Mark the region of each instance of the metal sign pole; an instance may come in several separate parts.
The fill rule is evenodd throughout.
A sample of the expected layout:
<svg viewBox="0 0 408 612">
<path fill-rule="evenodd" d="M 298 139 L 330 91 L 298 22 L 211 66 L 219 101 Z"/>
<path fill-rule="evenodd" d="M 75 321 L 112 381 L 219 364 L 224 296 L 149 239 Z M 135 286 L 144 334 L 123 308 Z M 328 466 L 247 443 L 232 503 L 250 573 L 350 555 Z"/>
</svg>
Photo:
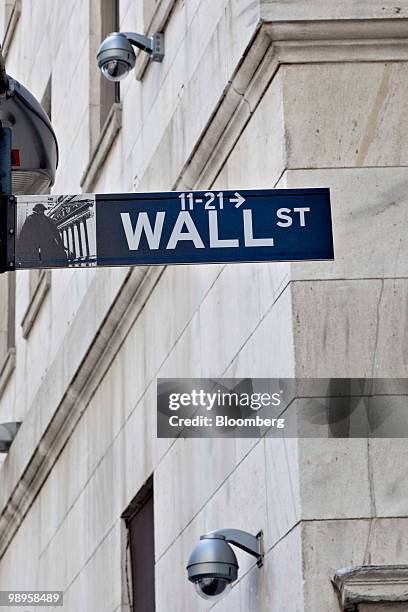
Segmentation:
<svg viewBox="0 0 408 612">
<path fill-rule="evenodd" d="M 12 192 L 11 166 L 12 148 L 12 132 L 10 128 L 3 128 L 1 125 L 0 130 L 0 196 L 1 200 L 0 207 L 0 273 L 8 271 L 15 271 L 14 263 L 15 255 L 14 251 L 15 221 L 15 204 Z"/>
</svg>

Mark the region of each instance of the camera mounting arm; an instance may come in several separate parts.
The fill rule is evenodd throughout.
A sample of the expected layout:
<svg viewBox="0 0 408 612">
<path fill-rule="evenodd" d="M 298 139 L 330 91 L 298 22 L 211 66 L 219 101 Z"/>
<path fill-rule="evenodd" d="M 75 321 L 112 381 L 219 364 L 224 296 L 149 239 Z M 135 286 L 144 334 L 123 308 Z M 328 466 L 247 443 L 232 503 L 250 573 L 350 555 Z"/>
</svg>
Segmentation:
<svg viewBox="0 0 408 612">
<path fill-rule="evenodd" d="M 219 529 L 211 532 L 201 537 L 201 539 L 207 539 L 220 537 L 256 558 L 258 567 L 262 567 L 264 554 L 263 547 L 263 536 L 262 531 L 255 536 L 247 532 L 240 530 L 226 528 L 228 529 Z"/>
<path fill-rule="evenodd" d="M 162 62 L 164 55 L 164 35 L 161 33 L 156 33 L 149 37 L 144 36 L 133 32 L 123 32 L 122 34 L 128 39 L 131 44 L 144 51 L 148 53 L 151 61 Z"/>
</svg>

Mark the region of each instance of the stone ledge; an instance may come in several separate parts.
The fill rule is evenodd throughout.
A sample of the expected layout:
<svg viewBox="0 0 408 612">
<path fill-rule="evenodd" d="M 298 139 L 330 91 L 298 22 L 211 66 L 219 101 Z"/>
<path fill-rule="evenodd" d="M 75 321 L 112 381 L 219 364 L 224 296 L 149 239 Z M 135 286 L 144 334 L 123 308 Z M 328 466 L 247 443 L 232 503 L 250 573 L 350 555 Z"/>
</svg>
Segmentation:
<svg viewBox="0 0 408 612">
<path fill-rule="evenodd" d="M 81 180 L 80 186 L 86 194 L 91 192 L 98 178 L 101 169 L 109 153 L 117 135 L 122 126 L 122 103 L 115 103 L 112 107 L 101 133 L 100 138 L 90 156 L 90 160 Z"/>
<path fill-rule="evenodd" d="M 393 0 L 372 0 L 360 2 L 355 0 L 344 0 L 340 3 L 333 2 L 333 0 L 260 0 L 261 14 L 261 18 L 266 21 L 280 22 L 290 20 L 307 21 L 311 20 L 320 22 L 325 20 L 338 19 L 340 11 L 343 19 L 369 19 L 374 20 L 387 18 L 395 21 L 408 16 L 408 6 L 404 2 L 398 3 Z"/>
<path fill-rule="evenodd" d="M 367 20 L 344 20 L 299 22 L 265 23 L 264 28 L 274 47 L 281 63 L 351 62 L 408 61 L 408 19 L 385 19 Z"/>
<path fill-rule="evenodd" d="M 51 285 L 51 270 L 43 270 L 40 277 L 36 288 L 21 322 L 23 339 L 27 339 L 38 313 Z"/>
<path fill-rule="evenodd" d="M 11 11 L 6 30 L 2 46 L 2 50 L 4 58 L 6 58 L 12 41 L 13 40 L 15 31 L 21 15 L 22 10 L 21 5 L 21 0 L 15 0 L 14 4 Z"/>
<path fill-rule="evenodd" d="M 388 604 L 404 604 L 400 611 L 407 609 L 408 595 L 408 566 L 402 565 L 390 565 L 388 566 L 362 566 L 350 567 L 339 570 L 334 576 L 333 583 L 339 594 L 340 605 L 343 612 L 357 612 L 361 611 L 360 604 L 377 604 L 381 603 Z"/>
<path fill-rule="evenodd" d="M 359 43 L 365 40 L 406 40 L 408 36 L 408 21 L 405 17 L 397 20 L 389 19 L 363 19 L 359 20 L 347 19 L 324 20 L 319 22 L 314 20 L 306 21 L 285 21 L 277 23 L 270 22 L 265 24 L 268 33 L 272 41 L 333 41 L 347 40 Z"/>
<path fill-rule="evenodd" d="M 1 397 L 13 371 L 14 371 L 16 362 L 16 349 L 13 347 L 9 348 L 0 371 L 0 397 Z"/>
</svg>

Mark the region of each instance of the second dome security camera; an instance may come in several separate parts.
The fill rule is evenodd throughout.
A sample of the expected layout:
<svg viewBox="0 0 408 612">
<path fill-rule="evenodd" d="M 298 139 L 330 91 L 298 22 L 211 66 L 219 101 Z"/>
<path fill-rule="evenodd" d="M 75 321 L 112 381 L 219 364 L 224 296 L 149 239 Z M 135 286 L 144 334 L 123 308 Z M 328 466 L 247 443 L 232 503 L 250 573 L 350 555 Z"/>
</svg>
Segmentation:
<svg viewBox="0 0 408 612">
<path fill-rule="evenodd" d="M 148 53 L 151 61 L 161 62 L 164 56 L 164 39 L 163 34 L 158 33 L 149 38 L 135 33 L 127 32 L 121 33 L 115 32 L 108 35 L 101 44 L 98 51 L 97 56 L 98 65 L 104 75 L 108 80 L 116 82 L 125 78 L 135 65 L 136 59 L 135 53 L 133 49 L 133 45 Z"/>
<path fill-rule="evenodd" d="M 187 562 L 188 579 L 194 583 L 197 593 L 205 599 L 215 601 L 225 596 L 238 576 L 239 567 L 236 556 L 230 545 L 231 543 L 257 558 L 258 567 L 262 566 L 263 553 L 262 538 L 262 531 L 256 536 L 243 531 L 232 529 L 220 529 L 201 536 L 200 540 L 193 550 Z"/>
</svg>

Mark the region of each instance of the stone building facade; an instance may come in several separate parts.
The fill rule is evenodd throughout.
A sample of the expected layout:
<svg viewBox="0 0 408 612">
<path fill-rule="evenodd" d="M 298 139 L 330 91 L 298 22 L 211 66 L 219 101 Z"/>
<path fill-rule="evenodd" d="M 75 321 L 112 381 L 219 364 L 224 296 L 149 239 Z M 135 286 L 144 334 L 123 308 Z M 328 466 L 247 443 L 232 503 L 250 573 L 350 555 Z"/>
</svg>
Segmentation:
<svg viewBox="0 0 408 612">
<path fill-rule="evenodd" d="M 407 377 L 408 367 L 408 137 L 408 0 L 144 0 L 72 0 L 0 0 L 0 25 L 8 72 L 34 93 L 50 114 L 60 147 L 60 163 L 53 194 L 168 190 L 321 187 L 331 188 L 336 260 L 332 262 L 103 269 L 21 272 L 1 278 L 0 421 L 23 421 L 0 471 L 0 590 L 63 590 L 65 611 L 120 612 L 133 611 L 312 612 L 407 610 L 404 597 L 408 559 L 407 445 L 404 439 L 321 439 L 161 440 L 156 438 L 156 377 Z M 186 578 L 185 561 L 201 533 L 224 526 L 264 533 L 266 559 L 262 569 L 241 553 L 239 579 L 229 595 L 217 604 L 199 599 Z M 164 31 L 166 50 L 163 64 L 151 64 L 139 53 L 134 71 L 118 88 L 103 82 L 94 58 L 102 36 L 116 29 L 146 33 Z M 339 570 L 370 565 L 362 581 Z M 140 566 L 137 543 L 143 539 L 144 569 Z"/>
</svg>

